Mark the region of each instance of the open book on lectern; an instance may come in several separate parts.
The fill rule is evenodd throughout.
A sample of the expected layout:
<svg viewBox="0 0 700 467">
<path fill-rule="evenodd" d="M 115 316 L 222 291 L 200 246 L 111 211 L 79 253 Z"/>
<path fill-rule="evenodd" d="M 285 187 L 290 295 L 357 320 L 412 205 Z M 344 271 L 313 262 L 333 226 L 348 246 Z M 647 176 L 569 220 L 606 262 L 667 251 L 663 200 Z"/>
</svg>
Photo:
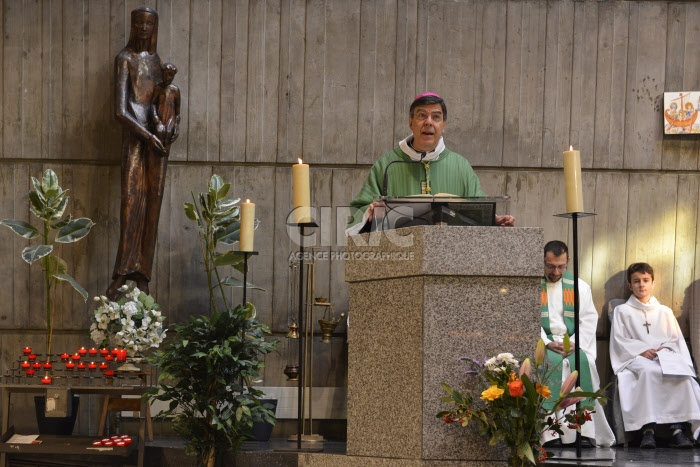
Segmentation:
<svg viewBox="0 0 700 467">
<path fill-rule="evenodd" d="M 495 226 L 495 217 L 497 206 L 508 201 L 510 197 L 458 197 L 447 194 L 439 194 L 437 195 L 420 195 L 401 197 L 378 196 L 374 198 L 374 203 L 383 203 L 383 206 L 375 206 L 371 230 L 375 231 L 388 230 L 421 225 L 476 226 Z"/>
</svg>

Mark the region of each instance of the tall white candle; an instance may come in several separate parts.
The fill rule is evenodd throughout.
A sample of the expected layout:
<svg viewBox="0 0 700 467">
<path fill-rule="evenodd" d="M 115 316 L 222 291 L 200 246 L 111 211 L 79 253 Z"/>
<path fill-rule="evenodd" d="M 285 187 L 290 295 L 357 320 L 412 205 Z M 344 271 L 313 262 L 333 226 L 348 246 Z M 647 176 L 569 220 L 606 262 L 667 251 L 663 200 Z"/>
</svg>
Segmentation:
<svg viewBox="0 0 700 467">
<path fill-rule="evenodd" d="M 293 165 L 292 171 L 293 179 L 293 193 L 294 223 L 304 223 L 311 222 L 310 209 L 310 194 L 309 171 L 309 164 L 304 164 L 300 158 L 299 163 Z"/>
<path fill-rule="evenodd" d="M 575 150 L 571 146 L 568 151 L 563 151 L 563 161 L 565 182 L 566 200 L 566 211 L 569 213 L 584 212 L 583 205 L 581 170 L 580 151 Z"/>
<path fill-rule="evenodd" d="M 254 251 L 254 230 L 255 208 L 255 204 L 248 199 L 247 201 L 241 204 L 240 229 L 239 250 L 245 252 L 250 252 Z"/>
</svg>

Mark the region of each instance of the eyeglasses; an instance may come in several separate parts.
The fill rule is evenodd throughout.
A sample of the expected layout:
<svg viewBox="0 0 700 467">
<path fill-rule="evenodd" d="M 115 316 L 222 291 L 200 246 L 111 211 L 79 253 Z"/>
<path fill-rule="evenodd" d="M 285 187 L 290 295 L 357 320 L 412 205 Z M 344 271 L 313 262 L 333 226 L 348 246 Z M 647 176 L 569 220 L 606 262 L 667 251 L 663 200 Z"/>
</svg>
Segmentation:
<svg viewBox="0 0 700 467">
<path fill-rule="evenodd" d="M 550 265 L 552 264 L 546 264 L 546 262 L 544 266 L 547 271 L 553 272 L 554 271 L 563 272 L 566 270 L 567 266 L 566 264 L 558 266 Z"/>
<path fill-rule="evenodd" d="M 432 120 L 437 123 L 442 122 L 443 118 L 443 117 L 442 113 L 438 112 L 430 113 L 423 111 L 419 111 L 415 113 L 414 117 L 417 121 L 422 122 L 426 120 L 430 117 L 432 117 Z"/>
</svg>

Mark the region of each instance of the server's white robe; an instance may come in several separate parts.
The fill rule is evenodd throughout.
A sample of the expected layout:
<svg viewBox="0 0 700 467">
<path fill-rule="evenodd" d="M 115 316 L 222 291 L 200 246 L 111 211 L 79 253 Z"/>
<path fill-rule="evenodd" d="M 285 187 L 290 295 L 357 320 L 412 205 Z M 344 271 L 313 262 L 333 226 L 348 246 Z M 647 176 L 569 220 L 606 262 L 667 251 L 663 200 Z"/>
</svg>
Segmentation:
<svg viewBox="0 0 700 467">
<path fill-rule="evenodd" d="M 692 360 L 678 323 L 671 309 L 659 303 L 655 297 L 651 297 L 647 304 L 641 303 L 635 296 L 631 296 L 625 304 L 617 306 L 614 311 L 610 342 L 610 356 L 613 370 L 618 379 L 620 406 L 626 431 L 634 431 L 649 423 L 654 422 L 660 424 L 690 422 L 695 430 L 700 423 L 700 387 L 692 377 L 663 375 L 658 358 L 651 360 L 639 355 L 649 349 L 668 348 L 667 352 L 674 352 L 692 369 Z"/>
</svg>

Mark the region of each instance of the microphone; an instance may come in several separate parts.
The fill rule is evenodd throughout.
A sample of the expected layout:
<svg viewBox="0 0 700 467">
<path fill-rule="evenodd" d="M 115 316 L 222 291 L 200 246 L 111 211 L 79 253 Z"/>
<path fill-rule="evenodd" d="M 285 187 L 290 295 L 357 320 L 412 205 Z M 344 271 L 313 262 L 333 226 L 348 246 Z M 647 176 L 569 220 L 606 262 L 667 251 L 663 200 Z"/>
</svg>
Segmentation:
<svg viewBox="0 0 700 467">
<path fill-rule="evenodd" d="M 382 196 L 387 198 L 388 190 L 388 172 L 391 165 L 395 163 L 421 163 L 426 155 L 426 152 L 421 152 L 420 160 L 416 161 L 417 160 L 396 160 L 389 163 L 385 169 L 383 183 L 383 187 Z"/>
</svg>

